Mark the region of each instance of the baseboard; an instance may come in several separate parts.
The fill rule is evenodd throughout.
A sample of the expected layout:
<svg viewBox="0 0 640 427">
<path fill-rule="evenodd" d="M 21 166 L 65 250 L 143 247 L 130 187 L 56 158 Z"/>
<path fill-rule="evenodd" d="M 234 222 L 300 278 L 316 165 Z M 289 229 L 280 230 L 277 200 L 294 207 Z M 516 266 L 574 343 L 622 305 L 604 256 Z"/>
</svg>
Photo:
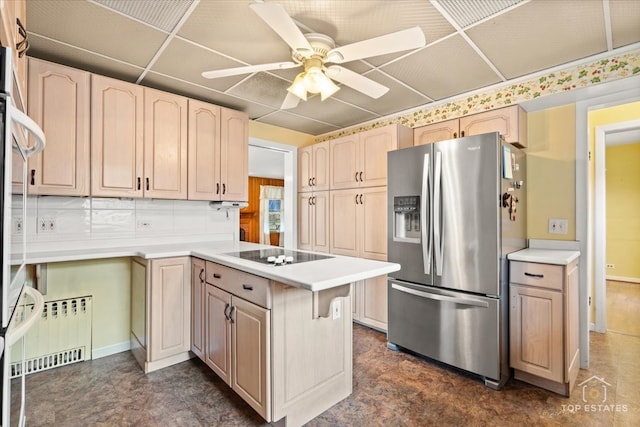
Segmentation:
<svg viewBox="0 0 640 427">
<path fill-rule="evenodd" d="M 122 352 L 127 351 L 131 349 L 130 341 L 128 340 L 123 342 L 103 347 L 95 349 L 92 349 L 91 356 L 92 359 L 96 359 L 104 357 Z"/>
<path fill-rule="evenodd" d="M 640 278 L 636 278 L 620 276 L 614 276 L 606 275 L 606 280 L 617 281 L 623 282 L 638 283 L 640 284 Z"/>
</svg>

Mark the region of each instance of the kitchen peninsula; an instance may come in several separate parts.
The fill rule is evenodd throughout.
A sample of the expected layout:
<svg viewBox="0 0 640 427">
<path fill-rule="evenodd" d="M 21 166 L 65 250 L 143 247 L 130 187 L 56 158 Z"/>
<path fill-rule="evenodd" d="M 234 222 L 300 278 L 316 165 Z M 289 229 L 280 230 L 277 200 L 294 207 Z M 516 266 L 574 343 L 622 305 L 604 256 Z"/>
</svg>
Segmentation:
<svg viewBox="0 0 640 427">
<path fill-rule="evenodd" d="M 116 247 L 32 252 L 27 262 L 34 264 L 131 257 L 131 350 L 144 370 L 148 372 L 198 356 L 267 421 L 285 425 L 302 425 L 352 393 L 352 334 L 351 283 L 397 271 L 397 264 L 342 256 L 296 251 L 236 241 L 219 241 L 140 246 L 123 245 Z M 262 252 L 265 258 L 275 250 L 293 256 L 293 262 L 277 266 L 256 259 Z M 250 252 L 254 257 L 242 257 Z"/>
</svg>

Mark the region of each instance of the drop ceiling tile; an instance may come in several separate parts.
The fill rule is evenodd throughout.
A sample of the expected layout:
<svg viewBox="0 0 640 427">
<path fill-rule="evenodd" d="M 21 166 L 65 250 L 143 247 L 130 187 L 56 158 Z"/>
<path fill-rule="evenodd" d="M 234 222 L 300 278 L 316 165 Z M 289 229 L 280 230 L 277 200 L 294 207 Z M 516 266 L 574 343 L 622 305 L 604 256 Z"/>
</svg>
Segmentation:
<svg viewBox="0 0 640 427">
<path fill-rule="evenodd" d="M 243 81 L 239 84 L 230 89 L 227 93 L 234 96 L 267 105 L 279 109 L 287 94 L 287 88 L 290 84 L 289 82 L 280 78 L 264 73 L 256 73 Z"/>
<path fill-rule="evenodd" d="M 27 11 L 28 30 L 32 33 L 66 43 L 134 65 L 143 67 L 147 65 L 166 38 L 166 34 L 141 23 L 129 19 L 115 12 L 93 3 L 75 0 L 40 0 L 28 2 Z"/>
<path fill-rule="evenodd" d="M 345 85 L 341 85 L 341 89 L 333 96 L 336 98 L 363 108 L 381 115 L 385 115 L 419 106 L 431 102 L 428 98 L 417 93 L 409 89 L 395 80 L 378 71 L 372 71 L 365 76 L 389 88 L 388 92 L 378 99 L 374 99 Z"/>
<path fill-rule="evenodd" d="M 634 0 L 610 0 L 609 2 L 611 19 L 613 46 L 615 48 L 638 42 L 640 42 L 640 1 Z"/>
<path fill-rule="evenodd" d="M 274 113 L 256 120 L 256 121 L 265 123 L 313 135 L 317 135 L 337 130 L 340 126 L 335 126 L 292 114 L 285 111 L 279 111 Z"/>
<path fill-rule="evenodd" d="M 201 1 L 178 33 L 180 36 L 234 58 L 252 65 L 285 61 L 291 60 L 290 48 L 262 19 L 249 8 L 251 1 L 224 0 L 210 1 Z"/>
<path fill-rule="evenodd" d="M 434 100 L 443 99 L 458 94 L 473 90 L 499 82 L 499 78 L 490 68 L 475 52 L 461 36 L 457 35 L 424 49 L 405 59 L 380 68 L 381 70 L 404 82 L 417 91 Z"/>
<path fill-rule="evenodd" d="M 179 94 L 185 96 L 247 113 L 251 119 L 260 117 L 274 111 L 274 109 L 267 106 L 263 106 L 204 87 L 173 79 L 169 77 L 155 73 L 149 72 L 142 81 L 142 85 L 157 89 Z"/>
<path fill-rule="evenodd" d="M 484 22 L 468 30 L 467 34 L 486 55 L 493 64 L 509 79 L 518 77 L 603 52 L 607 49 L 604 25 L 602 1 L 563 0 L 561 1 L 532 1 L 504 14 Z"/>
<path fill-rule="evenodd" d="M 36 34 L 29 34 L 30 47 L 28 51 L 29 56 L 92 72 L 114 78 L 130 82 L 135 82 L 144 69 L 109 59 L 93 53 L 82 50 L 41 37 Z"/>
<path fill-rule="evenodd" d="M 175 27 L 193 2 L 193 0 L 165 0 L 161 1 L 145 0 L 139 0 L 135 1 L 127 0 L 91 0 L 94 2 L 139 20 L 164 31 L 171 32 Z"/>
<path fill-rule="evenodd" d="M 167 46 L 151 69 L 156 72 L 192 82 L 221 91 L 224 91 L 236 84 L 243 79 L 247 78 L 249 74 L 213 79 L 206 79 L 200 74 L 205 71 L 228 68 L 237 67 L 244 65 L 179 38 L 174 38 Z"/>
<path fill-rule="evenodd" d="M 374 119 L 376 116 L 355 106 L 350 106 L 331 97 L 322 102 L 320 96 L 316 95 L 307 99 L 307 101 L 301 101 L 295 109 L 287 110 L 298 115 L 311 118 L 334 125 L 340 128 L 367 121 Z"/>
</svg>

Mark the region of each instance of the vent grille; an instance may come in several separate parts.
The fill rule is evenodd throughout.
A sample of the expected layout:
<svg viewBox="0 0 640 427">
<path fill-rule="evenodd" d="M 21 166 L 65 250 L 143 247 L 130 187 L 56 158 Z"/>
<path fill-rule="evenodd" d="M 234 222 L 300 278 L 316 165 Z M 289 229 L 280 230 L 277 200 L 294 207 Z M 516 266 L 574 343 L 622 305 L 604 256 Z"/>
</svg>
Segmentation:
<svg viewBox="0 0 640 427">
<path fill-rule="evenodd" d="M 167 32 L 171 32 L 194 1 L 192 0 L 164 0 L 160 1 L 156 0 L 94 0 L 95 3 L 102 5 L 108 8 Z"/>
<path fill-rule="evenodd" d="M 12 378 L 22 374 L 24 358 L 24 368 L 25 374 L 33 373 L 90 359 L 92 320 L 92 296 L 45 302 L 41 317 L 25 336 L 25 354 L 22 358 L 22 346 L 14 346 L 11 350 L 11 357 L 10 372 Z M 33 310 L 33 304 L 16 307 L 16 315 L 25 318 L 25 311 Z"/>
<path fill-rule="evenodd" d="M 442 7 L 461 28 L 467 27 L 475 23 L 487 18 L 526 0 L 476 0 L 472 1 L 466 0 L 437 0 Z"/>
</svg>

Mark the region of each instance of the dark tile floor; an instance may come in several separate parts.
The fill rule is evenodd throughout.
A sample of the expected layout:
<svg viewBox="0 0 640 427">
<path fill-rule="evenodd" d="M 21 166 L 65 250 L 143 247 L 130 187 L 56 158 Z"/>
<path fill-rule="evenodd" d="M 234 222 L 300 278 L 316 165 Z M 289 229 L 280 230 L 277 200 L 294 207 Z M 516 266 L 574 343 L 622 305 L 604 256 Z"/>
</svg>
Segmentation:
<svg viewBox="0 0 640 427">
<path fill-rule="evenodd" d="M 502 391 L 494 391 L 487 388 L 477 379 L 413 356 L 388 350 L 384 334 L 356 325 L 354 329 L 354 393 L 310 422 L 307 426 L 411 426 L 452 425 L 479 426 L 483 425 L 640 426 L 640 338 L 616 333 L 591 334 L 591 368 L 579 371 L 578 384 L 595 375 L 609 384 L 598 388 L 587 388 L 584 402 L 581 386 L 576 386 L 571 398 L 566 398 L 518 381 L 510 380 Z M 125 353 L 33 374 L 27 377 L 27 425 L 32 426 L 254 426 L 266 425 L 263 420 L 200 361 L 195 359 L 144 376 L 130 352 Z"/>
</svg>

